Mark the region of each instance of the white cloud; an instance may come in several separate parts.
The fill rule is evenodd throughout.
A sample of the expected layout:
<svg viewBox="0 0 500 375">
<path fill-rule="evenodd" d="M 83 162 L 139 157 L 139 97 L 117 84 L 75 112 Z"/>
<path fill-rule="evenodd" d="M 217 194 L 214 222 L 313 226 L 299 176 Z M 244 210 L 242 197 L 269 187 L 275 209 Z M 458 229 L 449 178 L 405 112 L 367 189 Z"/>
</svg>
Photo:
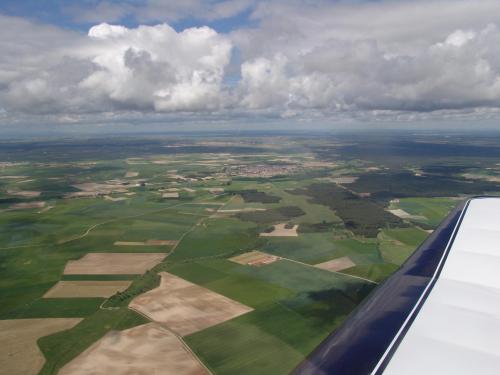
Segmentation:
<svg viewBox="0 0 500 375">
<path fill-rule="evenodd" d="M 101 24 L 90 28 L 87 38 L 81 40 L 71 49 L 64 49 L 52 65 L 43 65 L 37 70 L 13 78 L 1 96 L 7 104 L 7 109 L 36 113 L 63 112 L 84 112 L 132 110 L 153 111 L 188 111 L 215 110 L 221 106 L 221 90 L 225 67 L 229 62 L 232 45 L 228 38 L 220 35 L 208 27 L 190 28 L 178 33 L 166 24 L 151 26 L 141 26 L 135 29 L 105 24 Z"/>
<path fill-rule="evenodd" d="M 225 66 L 230 62 L 231 42 L 208 27 L 186 29 L 179 33 L 166 24 L 154 26 L 142 26 L 136 29 L 127 29 L 123 27 L 101 24 L 90 29 L 89 36 L 97 40 L 95 44 L 96 52 L 92 60 L 100 69 L 81 82 L 82 87 L 98 92 L 116 102 L 140 109 L 151 109 L 159 111 L 181 111 L 214 110 L 220 106 L 221 88 Z"/>
<path fill-rule="evenodd" d="M 241 83 L 241 89 L 243 92 L 242 105 L 251 109 L 259 109 L 274 106 L 280 106 L 286 101 L 289 90 L 289 82 L 285 70 L 287 59 L 283 56 L 279 55 L 272 59 L 262 58 L 258 58 L 251 61 L 244 62 L 241 67 L 242 80 Z"/>
<path fill-rule="evenodd" d="M 328 5 L 306 8 L 296 3 L 263 3 L 253 15 L 262 22 L 259 28 L 238 30 L 232 34 L 233 40 L 246 60 L 242 67 L 242 103 L 250 108 L 279 108 L 282 113 L 298 113 L 321 109 L 326 116 L 339 111 L 406 111 L 421 112 L 475 108 L 500 107 L 500 54 L 498 50 L 500 31 L 490 20 L 500 21 L 500 3 L 488 1 L 477 2 L 465 1 L 450 2 L 442 1 L 434 2 L 425 1 L 417 3 L 386 2 Z M 435 16 L 444 10 L 456 16 L 443 19 Z M 461 24 L 466 25 L 467 29 L 454 28 Z M 439 26 L 434 19 L 440 19 Z M 422 29 L 434 25 L 428 30 Z"/>
<path fill-rule="evenodd" d="M 476 35 L 477 34 L 473 31 L 469 31 L 457 30 L 451 34 L 446 38 L 445 43 L 445 44 L 457 47 L 461 47 L 468 42 L 473 39 Z"/>
<path fill-rule="evenodd" d="M 500 2 L 490 0 L 442 0 L 357 2 L 303 1 L 260 1 L 242 0 L 202 3 L 198 0 L 190 0 L 180 3 L 150 1 L 141 9 L 128 3 L 122 12 L 112 8 L 112 3 L 97 3 L 119 19 L 133 11 L 136 18 L 153 19 L 155 14 L 169 14 L 172 19 L 203 14 L 205 20 L 229 17 L 253 6 L 252 27 L 246 26 L 228 34 L 219 33 L 208 27 L 189 28 L 178 32 L 166 23 L 129 28 L 121 25 L 98 24 L 83 34 L 0 15 L 3 31 L 0 35 L 0 107 L 5 111 L 0 121 L 15 115 L 51 115 L 69 119 L 100 115 L 107 119 L 166 116 L 230 119 L 254 116 L 310 118 L 382 118 L 407 119 L 499 116 L 500 106 Z"/>
</svg>

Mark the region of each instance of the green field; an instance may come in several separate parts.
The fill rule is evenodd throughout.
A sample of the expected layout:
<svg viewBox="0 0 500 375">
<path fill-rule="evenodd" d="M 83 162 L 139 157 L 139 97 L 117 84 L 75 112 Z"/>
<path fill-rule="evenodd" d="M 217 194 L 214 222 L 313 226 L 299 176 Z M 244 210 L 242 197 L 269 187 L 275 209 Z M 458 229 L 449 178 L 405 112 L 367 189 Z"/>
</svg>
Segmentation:
<svg viewBox="0 0 500 375">
<path fill-rule="evenodd" d="M 196 334 L 187 337 L 186 341 L 202 361 L 214 372 L 220 374 L 256 374 L 285 374 L 290 372 L 296 364 L 300 362 L 304 357 L 300 352 L 273 335 L 269 334 L 257 325 L 247 322 L 248 316 L 244 318 L 238 318 L 234 320 L 208 329 Z M 285 331 L 289 329 L 288 323 L 306 331 L 307 327 L 301 322 L 297 325 L 297 318 L 285 309 L 276 310 L 267 312 L 275 315 L 280 324 L 286 323 L 280 328 Z M 287 319 L 288 315 L 292 315 L 292 319 Z"/>
<path fill-rule="evenodd" d="M 458 203 L 457 199 L 443 198 L 401 198 L 397 206 L 412 215 L 424 217 L 421 219 L 415 219 L 416 222 L 422 222 L 434 227 L 436 227 Z"/>
<path fill-rule="evenodd" d="M 186 340 L 190 346 L 211 369 L 218 373 L 227 374 L 236 372 L 244 374 L 253 374 L 257 370 L 263 374 L 285 373 L 289 371 L 323 339 L 329 331 L 336 327 L 374 286 L 359 280 L 287 261 L 280 261 L 263 267 L 252 267 L 233 264 L 221 260 L 199 263 L 195 267 L 173 266 L 169 271 L 255 308 L 253 312 L 187 337 Z M 276 361 L 271 359 L 276 357 L 287 359 Z"/>
<path fill-rule="evenodd" d="M 375 241 L 371 240 L 359 239 L 353 238 L 336 240 L 334 236 L 330 233 L 305 233 L 296 238 L 269 238 L 263 247 L 263 251 L 287 258 L 300 261 L 311 264 L 315 264 L 347 255 L 351 255 L 358 261 L 362 263 L 372 260 L 379 260 L 379 255 L 377 251 Z"/>
<path fill-rule="evenodd" d="M 384 260 L 392 264 L 401 265 L 407 258 L 427 237 L 429 233 L 417 228 L 402 228 L 400 229 L 384 230 L 380 232 L 378 237 L 379 243 L 379 249 Z"/>
</svg>

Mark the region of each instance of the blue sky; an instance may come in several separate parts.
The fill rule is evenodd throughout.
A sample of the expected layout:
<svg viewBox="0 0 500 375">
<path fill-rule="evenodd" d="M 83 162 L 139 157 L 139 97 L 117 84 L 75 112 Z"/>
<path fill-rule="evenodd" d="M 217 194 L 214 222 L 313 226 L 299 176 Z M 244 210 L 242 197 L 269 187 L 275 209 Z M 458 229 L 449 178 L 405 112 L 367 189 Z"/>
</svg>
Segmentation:
<svg viewBox="0 0 500 375">
<path fill-rule="evenodd" d="M 37 124 L 48 126 L 147 126 L 185 127 L 189 124 L 252 126 L 256 124 L 295 124 L 299 127 L 397 124 L 427 127 L 453 123 L 491 126 L 498 121 L 500 105 L 500 3 L 496 0 L 390 0 L 368 1 L 285 0 L 251 0 L 117 1 L 105 0 L 79 1 L 0 1 L 0 49 L 0 127 L 31 128 Z"/>
<path fill-rule="evenodd" d="M 84 0 L 80 1 L 61 0 L 57 1 L 45 0 L 26 0 L 21 2 L 17 0 L 3 0 L 0 4 L 0 12 L 4 14 L 29 19 L 38 22 L 52 24 L 64 28 L 79 30 L 86 33 L 95 22 L 82 21 L 78 19 L 79 10 L 84 9 L 93 9 L 101 3 L 100 1 L 88 1 Z M 192 17 L 188 14 L 180 19 L 169 22 L 171 26 L 178 30 L 182 30 L 186 28 L 206 25 L 220 32 L 228 32 L 245 26 L 249 26 L 256 23 L 249 19 L 251 13 L 253 4 L 249 2 L 249 7 L 232 16 L 213 20 L 208 20 L 201 17 Z M 117 22 L 128 27 L 136 27 L 140 24 L 154 24 L 162 21 L 162 19 L 150 20 L 140 22 L 130 13 L 118 18 L 110 17 L 103 14 L 101 20 L 104 22 Z M 143 7 L 147 5 L 145 1 L 108 1 L 105 2 L 118 7 L 128 4 L 132 6 Z"/>
</svg>

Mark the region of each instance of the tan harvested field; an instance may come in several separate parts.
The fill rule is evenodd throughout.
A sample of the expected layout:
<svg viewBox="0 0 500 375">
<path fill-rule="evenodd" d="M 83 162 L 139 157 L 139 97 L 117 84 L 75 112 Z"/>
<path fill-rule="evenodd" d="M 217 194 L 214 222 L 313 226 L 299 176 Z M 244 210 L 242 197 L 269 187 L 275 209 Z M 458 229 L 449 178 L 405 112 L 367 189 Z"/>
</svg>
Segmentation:
<svg viewBox="0 0 500 375">
<path fill-rule="evenodd" d="M 11 190 L 7 190 L 7 193 L 10 195 L 29 198 L 37 197 L 42 193 L 39 191 L 25 191 Z"/>
<path fill-rule="evenodd" d="M 411 219 L 422 220 L 426 220 L 426 217 L 424 216 L 416 215 L 412 215 L 402 209 L 388 209 L 390 210 L 386 210 L 389 212 L 396 216 L 397 216 L 403 219 Z"/>
<path fill-rule="evenodd" d="M 38 213 L 42 213 L 46 212 L 55 207 L 56 206 L 46 206 L 39 211 L 38 212 Z"/>
<path fill-rule="evenodd" d="M 3 175 L 5 176 L 0 176 L 0 179 L 25 179 L 29 177 L 30 176 L 20 175 Z"/>
<path fill-rule="evenodd" d="M 193 178 L 187 178 L 181 175 L 175 174 L 167 174 L 167 177 L 179 180 L 186 181 L 197 181 L 197 179 Z"/>
<path fill-rule="evenodd" d="M 204 190 L 206 190 L 213 194 L 220 194 L 224 192 L 226 190 L 223 188 L 204 188 Z"/>
<path fill-rule="evenodd" d="M 178 241 L 176 240 L 158 240 L 150 239 L 152 240 L 142 241 L 117 241 L 113 244 L 116 246 L 172 246 L 176 245 Z"/>
<path fill-rule="evenodd" d="M 102 297 L 109 297 L 113 295 L 117 292 L 123 291 L 129 287 L 132 281 L 122 280 L 115 280 L 111 281 L 60 281 L 53 286 L 42 298 L 79 298 Z"/>
<path fill-rule="evenodd" d="M 68 261 L 64 270 L 64 274 L 142 274 L 153 267 L 166 257 L 167 253 L 89 253 L 77 260 Z"/>
<path fill-rule="evenodd" d="M 126 159 L 127 164 L 131 165 L 135 165 L 148 164 L 149 162 L 142 158 L 138 158 L 132 157 Z"/>
<path fill-rule="evenodd" d="M 13 374 L 36 375 L 40 370 L 45 362 L 45 358 L 37 346 L 37 340 L 41 337 L 57 332 L 71 328 L 81 321 L 81 318 L 50 318 L 46 319 L 28 319 L 0 320 L 0 353 L 0 373 L 7 375 Z"/>
<path fill-rule="evenodd" d="M 277 256 L 268 254 L 258 251 L 254 250 L 228 259 L 228 260 L 244 265 L 259 266 L 269 264 L 281 259 Z"/>
<path fill-rule="evenodd" d="M 483 180 L 491 182 L 500 182 L 500 177 L 498 176 L 487 175 L 470 173 L 466 173 L 462 175 L 464 178 L 474 180 Z"/>
<path fill-rule="evenodd" d="M 90 182 L 72 185 L 83 192 L 99 195 L 102 194 L 109 194 L 114 192 L 117 193 L 124 193 L 128 191 L 126 186 L 122 185 L 119 181 L 114 182 L 102 183 L 92 183 Z M 68 195 L 75 194 L 76 193 L 71 193 Z"/>
<path fill-rule="evenodd" d="M 222 206 L 226 204 L 227 203 L 221 202 L 194 202 L 190 204 L 197 205 L 205 205 Z"/>
<path fill-rule="evenodd" d="M 118 246 L 145 246 L 146 244 L 145 242 L 129 241 L 117 241 L 113 243 L 115 244 L 113 245 Z"/>
<path fill-rule="evenodd" d="M 160 286 L 133 299 L 129 307 L 147 316 L 152 320 L 165 325 L 174 332 L 182 336 L 190 334 L 239 316 L 253 310 L 253 309 L 236 301 L 168 273 L 162 271 Z"/>
<path fill-rule="evenodd" d="M 112 201 L 113 202 L 124 201 L 128 198 L 124 197 L 112 197 L 108 195 L 105 195 L 104 198 L 106 200 Z"/>
<path fill-rule="evenodd" d="M 100 195 L 100 193 L 95 191 L 81 191 L 77 192 L 74 192 L 65 194 L 65 198 L 94 198 Z"/>
<path fill-rule="evenodd" d="M 347 176 L 343 176 L 341 177 L 331 178 L 331 181 L 338 184 L 351 184 L 355 182 L 358 178 L 359 177 Z"/>
<path fill-rule="evenodd" d="M 151 239 L 146 241 L 146 245 L 151 246 L 172 246 L 176 245 L 178 241 L 176 240 L 159 240 Z"/>
<path fill-rule="evenodd" d="M 45 207 L 46 203 L 45 201 L 36 201 L 32 202 L 28 202 L 18 203 L 14 204 L 9 207 L 10 210 L 31 209 L 36 208 L 41 208 Z"/>
<path fill-rule="evenodd" d="M 174 334 L 154 323 L 149 323 L 121 331 L 111 331 L 73 360 L 67 364 L 59 371 L 58 375 L 153 375 L 157 374 L 188 375 L 210 374 L 200 363 L 197 359 Z"/>
<path fill-rule="evenodd" d="M 155 164 L 160 165 L 164 165 L 168 164 L 172 162 L 171 160 L 153 160 L 152 163 Z"/>
<path fill-rule="evenodd" d="M 412 215 L 402 209 L 389 209 L 391 210 L 387 210 L 394 215 L 399 217 L 402 218 L 408 218 L 412 216 Z"/>
<path fill-rule="evenodd" d="M 303 167 L 310 168 L 332 168 L 337 166 L 337 164 L 332 162 L 316 161 L 310 161 L 306 162 L 303 162 L 302 165 Z"/>
<path fill-rule="evenodd" d="M 268 209 L 264 208 L 260 208 L 244 207 L 246 208 L 234 209 L 224 209 L 218 210 L 218 213 L 231 213 L 248 212 L 252 212 L 265 211 Z"/>
<path fill-rule="evenodd" d="M 167 193 L 163 193 L 162 196 L 164 198 L 172 199 L 176 199 L 179 198 L 179 193 L 177 192 L 169 192 Z"/>
<path fill-rule="evenodd" d="M 335 272 L 339 271 L 356 266 L 356 265 L 349 257 L 345 256 L 346 257 L 342 257 L 331 260 L 326 262 L 320 263 L 315 265 L 315 267 L 326 270 Z"/>
<path fill-rule="evenodd" d="M 125 175 L 125 178 L 131 178 L 136 177 L 140 174 L 138 172 L 132 171 L 127 171 Z"/>
<path fill-rule="evenodd" d="M 0 161 L 0 168 L 5 168 L 19 166 L 28 164 L 25 162 L 16 162 L 4 161 Z"/>
<path fill-rule="evenodd" d="M 265 237 L 297 237 L 298 235 L 297 231 L 298 227 L 298 225 L 294 225 L 293 228 L 287 229 L 286 227 L 285 229 L 286 223 L 282 223 L 274 226 L 274 230 L 272 232 L 266 233 L 267 232 L 260 233 L 260 236 Z"/>
</svg>

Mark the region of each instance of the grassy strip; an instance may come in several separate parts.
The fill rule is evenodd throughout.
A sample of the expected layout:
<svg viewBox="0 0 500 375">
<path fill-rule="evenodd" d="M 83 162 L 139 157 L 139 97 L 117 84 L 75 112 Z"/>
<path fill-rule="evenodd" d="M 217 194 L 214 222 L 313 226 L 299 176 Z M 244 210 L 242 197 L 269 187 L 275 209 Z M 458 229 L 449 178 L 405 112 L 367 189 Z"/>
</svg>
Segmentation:
<svg viewBox="0 0 500 375">
<path fill-rule="evenodd" d="M 140 294 L 157 287 L 160 285 L 161 278 L 157 273 L 158 266 L 151 270 L 147 271 L 145 274 L 140 277 L 135 279 L 131 285 L 126 290 L 122 292 L 118 292 L 109 298 L 103 305 L 104 308 L 115 307 L 127 307 L 130 301 L 134 298 Z"/>
<path fill-rule="evenodd" d="M 40 298 L 26 305 L 13 310 L 3 316 L 2 319 L 40 318 L 62 318 L 85 317 L 92 314 L 97 310 L 104 299 L 102 298 Z"/>
</svg>

